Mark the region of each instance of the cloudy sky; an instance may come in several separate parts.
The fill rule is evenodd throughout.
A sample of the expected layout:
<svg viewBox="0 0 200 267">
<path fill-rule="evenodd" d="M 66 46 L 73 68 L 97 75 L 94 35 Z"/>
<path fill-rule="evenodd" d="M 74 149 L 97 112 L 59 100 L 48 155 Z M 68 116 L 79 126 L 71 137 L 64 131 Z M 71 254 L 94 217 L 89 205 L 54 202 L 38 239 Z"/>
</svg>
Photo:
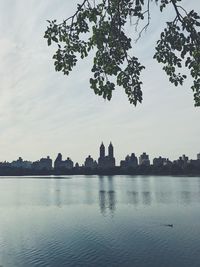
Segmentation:
<svg viewBox="0 0 200 267">
<path fill-rule="evenodd" d="M 190 88 L 191 80 L 187 81 L 183 87 L 175 87 L 169 83 L 167 78 L 162 70 L 162 66 L 157 64 L 152 58 L 155 44 L 164 25 L 164 21 L 172 15 L 174 11 L 169 9 L 160 17 L 155 6 L 152 10 L 152 15 L 151 25 L 148 30 L 134 47 L 134 53 L 147 68 L 143 73 L 143 84 L 144 102 L 136 107 L 130 105 L 124 93 L 122 88 L 117 88 L 110 103 L 95 95 L 89 87 L 89 82 L 91 62 L 91 57 L 79 63 L 69 77 L 63 75 L 54 71 L 52 56 L 54 51 L 54 47 L 48 47 L 43 37 L 47 24 L 46 19 L 57 19 L 61 21 L 72 14 L 76 7 L 76 1 L 65 0 L 0 0 L 0 135 L 0 161 L 16 159 L 20 156 L 28 160 L 34 160 L 49 155 L 54 159 L 58 152 L 62 153 L 64 158 L 70 156 L 73 160 L 82 163 L 85 157 L 90 154 L 97 159 L 99 145 L 103 140 L 106 146 L 111 140 L 114 145 L 117 162 L 128 154 L 134 152 L 139 155 L 145 150 L 152 158 L 161 155 L 174 159 L 185 153 L 191 158 L 196 158 L 196 154 L 200 151 L 200 109 L 194 107 L 193 96 Z M 188 9 L 195 9 L 200 12 L 199 0 L 183 1 L 183 5 Z M 130 28 L 130 33 L 135 37 L 134 28 Z"/>
</svg>

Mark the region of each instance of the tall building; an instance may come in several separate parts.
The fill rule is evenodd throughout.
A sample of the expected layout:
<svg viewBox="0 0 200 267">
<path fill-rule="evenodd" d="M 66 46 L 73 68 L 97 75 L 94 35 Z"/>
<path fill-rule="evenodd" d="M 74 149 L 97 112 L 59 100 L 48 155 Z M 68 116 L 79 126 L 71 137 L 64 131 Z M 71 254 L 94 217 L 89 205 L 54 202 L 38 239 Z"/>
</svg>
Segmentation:
<svg viewBox="0 0 200 267">
<path fill-rule="evenodd" d="M 148 155 L 144 152 L 139 158 L 139 165 L 147 166 L 151 166 L 150 165 L 149 155 Z"/>
<path fill-rule="evenodd" d="M 162 158 L 160 155 L 158 158 L 154 158 L 153 161 L 153 165 L 156 167 L 160 167 L 164 166 L 166 162 L 166 158 Z"/>
<path fill-rule="evenodd" d="M 184 156 L 179 157 L 179 159 L 174 161 L 174 163 L 178 165 L 179 167 L 184 168 L 189 162 L 189 158 L 187 156 L 183 155 Z"/>
<path fill-rule="evenodd" d="M 113 158 L 114 157 L 114 153 L 113 149 L 114 151 L 112 143 L 110 142 L 108 149 L 108 154 L 109 158 Z"/>
<path fill-rule="evenodd" d="M 18 168 L 30 169 L 32 165 L 32 162 L 28 161 L 24 161 L 20 156 L 16 161 L 12 161 L 10 165 L 11 167 Z"/>
<path fill-rule="evenodd" d="M 105 147 L 103 143 L 103 141 L 100 147 L 100 158 L 104 158 L 105 156 Z"/>
<path fill-rule="evenodd" d="M 200 160 L 200 153 L 198 153 L 197 156 L 197 160 Z"/>
<path fill-rule="evenodd" d="M 55 169 L 59 169 L 61 167 L 62 159 L 62 154 L 60 153 L 59 152 L 54 162 L 54 167 Z"/>
<path fill-rule="evenodd" d="M 62 154 L 60 153 L 58 153 L 58 155 L 54 163 L 54 168 L 57 169 L 72 169 L 74 164 L 73 165 L 73 161 L 68 157 L 67 156 L 67 160 L 62 160 Z"/>
<path fill-rule="evenodd" d="M 85 160 L 84 166 L 87 168 L 93 169 L 97 167 L 97 162 L 93 160 L 93 158 L 89 155 Z"/>
<path fill-rule="evenodd" d="M 64 167 L 67 169 L 72 169 L 74 165 L 73 160 L 72 162 L 71 158 L 67 157 L 67 158 L 64 162 Z"/>
<path fill-rule="evenodd" d="M 136 168 L 138 165 L 138 160 L 134 153 L 132 153 L 131 156 L 127 155 L 125 159 L 126 160 L 122 160 L 120 163 L 120 166 L 123 168 Z"/>
<path fill-rule="evenodd" d="M 186 163 L 187 163 L 189 159 L 187 156 L 184 155 L 180 158 Z"/>
<path fill-rule="evenodd" d="M 101 168 L 106 169 L 115 167 L 114 149 L 114 148 L 111 142 L 110 143 L 108 147 L 108 154 L 106 157 L 105 152 L 105 147 L 103 143 L 103 141 L 100 147 L 100 153 L 98 161 L 98 167 Z"/>
<path fill-rule="evenodd" d="M 52 170 L 52 160 L 48 155 L 47 158 L 41 158 L 39 161 L 33 162 L 32 167 L 33 169 L 40 170 Z"/>
</svg>

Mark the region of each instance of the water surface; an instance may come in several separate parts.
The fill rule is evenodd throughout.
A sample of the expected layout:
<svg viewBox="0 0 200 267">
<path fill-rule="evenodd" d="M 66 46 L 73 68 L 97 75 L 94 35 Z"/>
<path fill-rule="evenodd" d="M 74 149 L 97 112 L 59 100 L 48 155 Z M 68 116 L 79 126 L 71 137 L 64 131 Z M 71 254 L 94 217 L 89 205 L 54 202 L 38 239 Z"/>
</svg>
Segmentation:
<svg viewBox="0 0 200 267">
<path fill-rule="evenodd" d="M 30 177 L 1 177 L 0 182 L 0 266 L 24 267 L 35 266 L 85 266 L 123 266 L 146 267 L 177 267 L 200 266 L 200 178 L 183 177 L 123 176 L 65 176 L 63 177 Z"/>
</svg>

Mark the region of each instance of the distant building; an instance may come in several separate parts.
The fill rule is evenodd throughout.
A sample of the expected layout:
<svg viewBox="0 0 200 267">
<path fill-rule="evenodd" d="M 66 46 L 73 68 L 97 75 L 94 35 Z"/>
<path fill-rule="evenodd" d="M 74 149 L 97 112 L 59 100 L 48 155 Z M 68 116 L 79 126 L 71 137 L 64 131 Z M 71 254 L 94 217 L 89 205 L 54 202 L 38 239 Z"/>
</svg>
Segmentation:
<svg viewBox="0 0 200 267">
<path fill-rule="evenodd" d="M 73 165 L 73 161 L 68 157 L 67 158 L 64 162 L 65 164 L 65 168 L 68 169 L 72 169 L 74 164 Z"/>
<path fill-rule="evenodd" d="M 120 163 L 120 167 L 123 168 L 136 168 L 138 165 L 138 160 L 134 153 L 132 153 L 131 156 L 127 155 L 124 161 L 123 159 Z"/>
<path fill-rule="evenodd" d="M 200 168 L 200 153 L 197 154 L 197 159 L 195 160 L 190 160 L 189 163 L 193 166 L 198 167 L 196 168 Z"/>
<path fill-rule="evenodd" d="M 63 161 L 62 159 L 62 155 L 63 154 L 59 153 L 54 163 L 54 168 L 57 169 L 72 169 L 73 167 L 73 162 L 68 156 L 67 159 Z"/>
<path fill-rule="evenodd" d="M 149 155 L 148 155 L 144 152 L 139 158 L 139 165 L 144 166 L 150 166 L 150 164 Z"/>
<path fill-rule="evenodd" d="M 187 163 L 189 159 L 187 156 L 184 155 L 180 158 L 186 163 Z"/>
<path fill-rule="evenodd" d="M 183 155 L 184 156 L 179 157 L 179 159 L 174 161 L 174 163 L 178 165 L 179 167 L 184 168 L 189 162 L 189 158 L 187 156 Z"/>
<path fill-rule="evenodd" d="M 58 155 L 54 162 L 54 168 L 57 169 L 61 168 L 62 162 L 62 154 L 60 153 L 58 153 Z"/>
<path fill-rule="evenodd" d="M 81 168 L 80 167 L 78 162 L 76 162 L 75 167 L 77 169 Z"/>
<path fill-rule="evenodd" d="M 172 164 L 172 161 L 171 161 L 167 158 L 164 163 L 164 166 L 172 166 L 173 162 Z"/>
<path fill-rule="evenodd" d="M 196 159 L 198 160 L 190 160 L 189 163 L 193 166 L 200 168 L 200 159 Z"/>
<path fill-rule="evenodd" d="M 2 162 L 0 162 L 0 167 L 10 167 L 11 165 L 12 164 L 6 161 Z"/>
<path fill-rule="evenodd" d="M 98 167 L 101 168 L 105 169 L 110 168 L 116 167 L 115 166 L 114 149 L 112 143 L 110 142 L 108 149 L 108 154 L 106 157 L 105 152 L 105 147 L 103 143 L 101 144 L 100 149 L 100 155 L 98 161 Z"/>
<path fill-rule="evenodd" d="M 97 167 L 97 162 L 93 160 L 93 158 L 89 155 L 85 160 L 84 166 L 87 168 L 93 169 Z"/>
<path fill-rule="evenodd" d="M 38 161 L 33 162 L 32 164 L 32 168 L 36 170 L 52 170 L 52 159 L 49 158 L 51 157 L 47 156 L 47 158 L 42 158 Z"/>
<path fill-rule="evenodd" d="M 10 164 L 11 167 L 18 168 L 31 169 L 32 166 L 32 162 L 30 161 L 24 161 L 20 156 L 16 161 L 12 161 Z"/>
<path fill-rule="evenodd" d="M 162 158 L 160 155 L 158 158 L 154 158 L 153 161 L 153 166 L 158 167 L 162 167 L 162 166 L 166 165 L 167 160 L 165 159 L 167 158 Z"/>
</svg>

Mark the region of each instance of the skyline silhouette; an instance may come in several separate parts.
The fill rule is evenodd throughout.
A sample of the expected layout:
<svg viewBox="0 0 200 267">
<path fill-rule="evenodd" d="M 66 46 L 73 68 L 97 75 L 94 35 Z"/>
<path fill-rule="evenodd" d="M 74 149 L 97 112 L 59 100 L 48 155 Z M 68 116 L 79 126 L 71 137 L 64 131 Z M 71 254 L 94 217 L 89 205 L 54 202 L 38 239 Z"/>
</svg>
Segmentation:
<svg viewBox="0 0 200 267">
<path fill-rule="evenodd" d="M 116 164 L 114 147 L 110 141 L 106 151 L 103 141 L 99 148 L 99 156 L 97 159 L 93 159 L 91 155 L 86 158 L 83 164 L 73 162 L 73 160 L 68 156 L 65 160 L 60 152 L 54 161 L 49 156 L 33 162 L 22 159 L 20 156 L 18 160 L 10 162 L 0 162 L 0 175 L 41 175 L 47 174 L 51 175 L 60 174 L 98 174 L 108 174 L 112 175 L 117 174 L 150 175 L 148 174 L 171 175 L 191 175 L 200 174 L 200 153 L 198 153 L 196 159 L 191 159 L 184 155 L 173 161 L 169 159 L 160 156 L 151 160 L 148 154 L 144 151 L 138 158 L 134 152 L 122 159 L 119 164 Z"/>
<path fill-rule="evenodd" d="M 114 147 L 110 141 L 107 152 L 107 156 L 105 148 L 103 141 L 99 148 L 99 156 L 96 160 L 90 155 L 86 157 L 84 163 L 81 164 L 77 162 L 75 162 L 69 157 L 65 160 L 62 159 L 62 154 L 58 153 L 53 165 L 53 160 L 48 156 L 39 160 L 31 162 L 27 160 L 23 160 L 21 156 L 18 159 L 11 162 L 5 161 L 0 162 L 0 166 L 4 166 L 11 164 L 12 167 L 19 167 L 30 168 L 32 164 L 36 169 L 37 165 L 50 166 L 56 168 L 65 167 L 65 162 L 67 167 L 68 168 L 72 168 L 78 166 L 76 167 L 86 166 L 84 167 L 94 168 L 98 167 L 103 168 L 111 168 L 116 166 L 127 167 L 135 167 L 139 165 L 147 165 L 145 166 L 154 165 L 165 165 L 177 162 L 188 163 L 191 161 L 196 161 L 200 161 L 200 152 L 197 154 L 196 159 L 190 159 L 184 154 L 177 159 L 171 160 L 165 157 L 159 156 L 151 160 L 150 156 L 145 152 L 138 156 L 137 157 L 133 151 L 131 154 L 127 154 L 125 158 L 120 160 L 120 162 L 116 165 L 115 158 Z"/>
</svg>

